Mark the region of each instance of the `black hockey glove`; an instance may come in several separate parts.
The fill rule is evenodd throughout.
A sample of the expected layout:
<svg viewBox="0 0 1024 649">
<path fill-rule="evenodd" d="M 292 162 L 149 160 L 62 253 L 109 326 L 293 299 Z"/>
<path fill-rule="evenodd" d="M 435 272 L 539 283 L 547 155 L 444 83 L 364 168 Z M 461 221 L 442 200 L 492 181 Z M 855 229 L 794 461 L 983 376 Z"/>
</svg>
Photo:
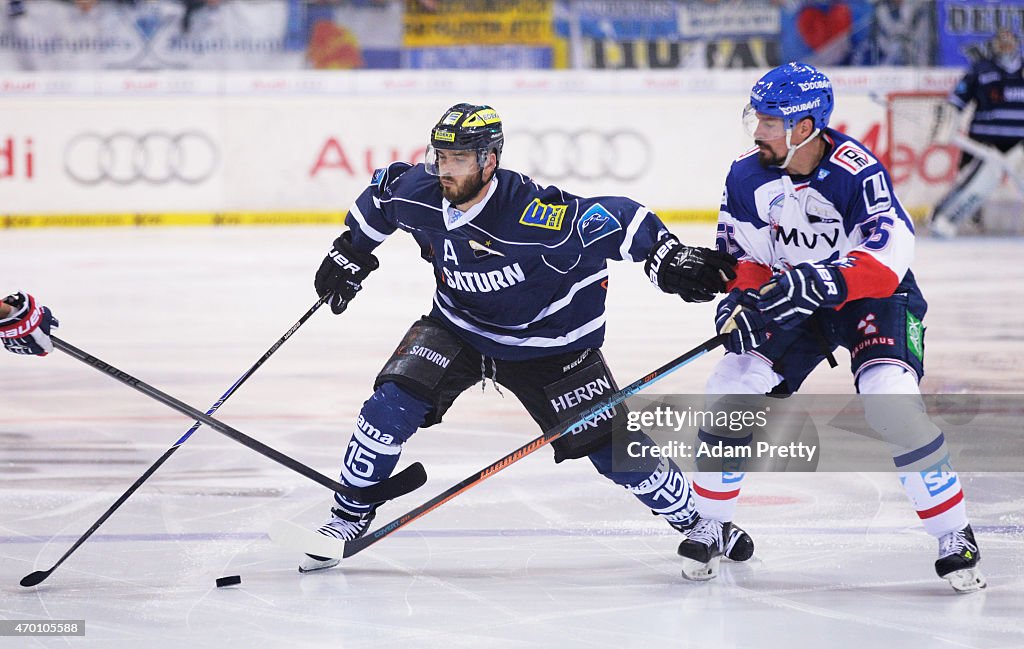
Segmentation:
<svg viewBox="0 0 1024 649">
<path fill-rule="evenodd" d="M 715 294 L 724 292 L 728 281 L 736 277 L 734 269 L 737 260 L 732 255 L 705 248 L 684 246 L 674 235 L 668 235 L 661 238 L 648 257 L 645 266 L 645 271 L 652 282 L 664 292 L 678 294 L 687 302 L 706 302 L 714 299 Z"/>
<path fill-rule="evenodd" d="M 758 309 L 782 328 L 788 330 L 798 326 L 818 309 L 824 307 L 835 307 L 846 301 L 847 293 L 846 283 L 838 267 L 828 263 L 816 263 L 804 262 L 785 272 L 775 276 L 761 288 Z"/>
<path fill-rule="evenodd" d="M 53 350 L 53 344 L 50 338 L 50 330 L 59 326 L 58 320 L 54 318 L 49 308 L 39 305 L 33 296 L 23 292 L 18 292 L 3 299 L 3 302 L 13 307 L 13 312 L 5 318 L 0 318 L 0 339 L 7 350 L 16 354 L 44 356 Z"/>
<path fill-rule="evenodd" d="M 729 335 L 724 345 L 727 350 L 736 354 L 742 354 L 763 344 L 767 339 L 769 319 L 757 310 L 759 294 L 754 288 L 743 291 L 734 288 L 726 298 L 719 303 L 715 318 L 717 333 Z"/>
<path fill-rule="evenodd" d="M 371 272 L 379 267 L 379 262 L 373 254 L 358 251 L 351 245 L 351 233 L 346 231 L 334 241 L 332 248 L 322 262 L 315 276 L 314 282 L 315 290 L 320 297 L 331 294 L 328 302 L 334 314 L 340 314 L 346 309 L 348 304 L 361 289 L 361 283 Z"/>
</svg>

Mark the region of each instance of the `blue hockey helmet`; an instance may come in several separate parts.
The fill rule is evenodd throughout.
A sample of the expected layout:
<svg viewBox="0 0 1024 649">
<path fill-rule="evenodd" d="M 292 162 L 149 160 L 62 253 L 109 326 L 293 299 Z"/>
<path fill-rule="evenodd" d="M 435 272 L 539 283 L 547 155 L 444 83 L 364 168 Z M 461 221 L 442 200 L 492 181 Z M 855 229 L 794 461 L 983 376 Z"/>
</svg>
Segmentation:
<svg viewBox="0 0 1024 649">
<path fill-rule="evenodd" d="M 786 131 L 792 130 L 803 118 L 813 118 L 815 129 L 824 129 L 828 124 L 834 105 L 833 87 L 827 76 L 810 65 L 797 62 L 789 62 L 766 73 L 753 87 L 750 94 L 750 107 L 758 113 L 782 118 Z"/>
</svg>

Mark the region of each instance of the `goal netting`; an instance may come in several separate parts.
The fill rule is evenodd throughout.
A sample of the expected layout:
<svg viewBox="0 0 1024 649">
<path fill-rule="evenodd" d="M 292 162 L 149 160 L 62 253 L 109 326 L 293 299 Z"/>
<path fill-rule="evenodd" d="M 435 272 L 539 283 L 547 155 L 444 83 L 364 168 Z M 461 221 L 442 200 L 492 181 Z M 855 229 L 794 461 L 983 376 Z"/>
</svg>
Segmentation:
<svg viewBox="0 0 1024 649">
<path fill-rule="evenodd" d="M 895 92 L 887 95 L 887 131 L 889 146 L 889 167 L 899 200 L 915 219 L 920 219 L 930 214 L 936 203 L 944 197 L 956 177 L 961 150 L 951 141 L 955 134 L 964 135 L 970 116 L 959 113 L 948 102 L 946 93 L 921 91 L 917 92 Z M 1024 201 L 1018 191 L 1008 180 L 1004 180 L 983 207 L 974 227 L 988 233 L 1019 232 L 1024 221 L 1021 217 Z"/>
<path fill-rule="evenodd" d="M 960 152 L 958 148 L 949 142 L 950 135 L 959 127 L 961 115 L 948 104 L 945 93 L 931 92 L 898 92 L 887 95 L 887 112 L 889 152 L 889 165 L 897 195 L 905 208 L 916 218 L 925 216 L 950 187 L 956 175 Z"/>
</svg>

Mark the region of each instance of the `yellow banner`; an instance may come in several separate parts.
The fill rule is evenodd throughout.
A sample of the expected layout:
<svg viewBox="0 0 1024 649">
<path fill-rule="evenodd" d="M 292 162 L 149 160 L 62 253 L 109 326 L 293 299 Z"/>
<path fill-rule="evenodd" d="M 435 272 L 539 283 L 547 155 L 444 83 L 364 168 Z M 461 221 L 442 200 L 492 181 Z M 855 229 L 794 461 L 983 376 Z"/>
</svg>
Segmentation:
<svg viewBox="0 0 1024 649">
<path fill-rule="evenodd" d="M 0 229 L 11 228 L 34 228 L 129 227 L 188 226 L 314 225 L 319 224 L 341 225 L 344 220 L 344 212 L 236 212 L 214 213 L 210 212 L 168 213 L 63 214 L 27 215 L 0 214 Z"/>
<path fill-rule="evenodd" d="M 403 46 L 409 47 L 463 46 L 470 45 L 521 45 L 550 46 L 554 44 L 552 0 L 448 0 L 437 3 L 436 11 L 428 11 L 416 0 L 406 2 L 404 17 L 404 31 Z"/>
<path fill-rule="evenodd" d="M 324 225 L 342 226 L 345 212 L 333 211 L 297 211 L 293 212 L 238 212 L 138 213 L 21 215 L 15 214 L 0 214 L 0 229 L 49 228 L 193 226 L 227 226 Z M 655 212 L 665 222 L 714 222 L 718 216 L 718 210 L 682 209 L 660 209 Z M 565 206 L 553 206 L 536 203 L 526 209 L 538 207 L 549 210 L 543 214 L 548 217 L 540 227 L 560 228 Z"/>
</svg>

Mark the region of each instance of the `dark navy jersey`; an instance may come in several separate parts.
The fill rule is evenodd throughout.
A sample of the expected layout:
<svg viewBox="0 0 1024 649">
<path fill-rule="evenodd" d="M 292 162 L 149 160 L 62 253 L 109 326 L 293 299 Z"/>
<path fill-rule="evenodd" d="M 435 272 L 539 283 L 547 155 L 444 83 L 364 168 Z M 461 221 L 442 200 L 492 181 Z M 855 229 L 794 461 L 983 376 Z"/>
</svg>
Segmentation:
<svg viewBox="0 0 1024 649">
<path fill-rule="evenodd" d="M 911 220 L 896 197 L 888 171 L 861 142 L 828 127 L 821 135 L 828 148 L 817 168 L 808 177 L 796 178 L 776 167 L 764 168 L 758 161 L 755 148 L 734 161 L 727 177 L 718 224 L 718 248 L 738 256 L 737 277 L 728 288 L 758 288 L 774 274 L 805 262 L 836 261 L 847 283 L 848 301 L 868 297 L 890 297 L 901 282 L 913 283 L 913 275 L 908 271 L 914 254 L 914 232 Z"/>
<path fill-rule="evenodd" d="M 666 229 L 660 218 L 643 206 L 624 197 L 580 198 L 552 186 L 543 187 L 520 173 L 498 169 L 483 201 L 463 214 L 443 198 L 437 177 L 427 174 L 422 164 L 396 163 L 376 171 L 369 187 L 356 199 L 346 218 L 355 247 L 371 251 L 397 229 L 410 232 L 435 270 L 436 288 L 431 315 L 442 320 L 483 354 L 499 359 L 522 360 L 600 346 L 604 339 L 608 260 L 643 261 Z"/>
<path fill-rule="evenodd" d="M 1024 139 L 1024 79 L 1021 68 L 1011 74 L 991 60 L 981 59 L 972 65 L 967 73 L 959 82 L 950 96 L 950 102 L 962 110 L 973 101 L 976 105 L 969 132 L 970 138 L 989 143 L 1007 146 Z"/>
</svg>

